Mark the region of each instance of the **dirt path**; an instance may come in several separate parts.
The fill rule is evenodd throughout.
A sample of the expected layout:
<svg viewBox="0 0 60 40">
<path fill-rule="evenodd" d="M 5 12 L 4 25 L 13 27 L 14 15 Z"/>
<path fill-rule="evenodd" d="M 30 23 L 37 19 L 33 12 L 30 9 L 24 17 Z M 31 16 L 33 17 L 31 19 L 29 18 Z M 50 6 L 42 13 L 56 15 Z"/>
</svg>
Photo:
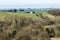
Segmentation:
<svg viewBox="0 0 60 40">
<path fill-rule="evenodd" d="M 49 40 L 60 40 L 60 38 L 52 38 Z"/>
</svg>

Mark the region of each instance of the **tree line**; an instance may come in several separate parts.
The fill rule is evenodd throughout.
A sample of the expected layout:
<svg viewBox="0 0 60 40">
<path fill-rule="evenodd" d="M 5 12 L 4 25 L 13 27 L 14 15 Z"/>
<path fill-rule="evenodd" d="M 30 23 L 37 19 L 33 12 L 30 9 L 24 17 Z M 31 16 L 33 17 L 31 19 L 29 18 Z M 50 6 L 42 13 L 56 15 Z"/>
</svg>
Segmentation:
<svg viewBox="0 0 60 40">
<path fill-rule="evenodd" d="M 0 11 L 5 12 L 15 12 L 15 13 L 19 11 L 25 11 L 22 9 L 18 9 L 20 10 L 14 9 L 5 9 L 7 10 L 4 9 L 2 10 L 0 10 Z"/>
</svg>

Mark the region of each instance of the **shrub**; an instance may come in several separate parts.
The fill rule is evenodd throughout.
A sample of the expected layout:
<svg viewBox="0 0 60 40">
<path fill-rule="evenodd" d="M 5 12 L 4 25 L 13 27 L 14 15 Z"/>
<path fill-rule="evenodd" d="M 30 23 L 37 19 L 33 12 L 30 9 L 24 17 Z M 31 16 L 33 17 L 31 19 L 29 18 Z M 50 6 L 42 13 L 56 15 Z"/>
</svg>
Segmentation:
<svg viewBox="0 0 60 40">
<path fill-rule="evenodd" d="M 12 33 L 9 33 L 9 37 L 12 38 L 14 38 L 17 32 L 15 31 L 17 30 L 13 31 Z"/>
<path fill-rule="evenodd" d="M 46 20 L 40 18 L 36 20 L 35 23 L 38 24 L 43 25 L 47 25 L 47 24 Z"/>
<path fill-rule="evenodd" d="M 47 27 L 46 30 L 48 33 L 50 38 L 55 37 L 55 34 L 54 29 L 50 29 L 50 31 Z"/>
<path fill-rule="evenodd" d="M 40 18 L 38 19 L 34 22 L 42 26 L 46 25 L 44 26 L 48 25 L 52 25 L 55 24 L 55 21 L 53 21 L 45 19 Z"/>
<path fill-rule="evenodd" d="M 56 16 L 60 15 L 60 10 L 56 9 L 52 10 L 48 10 L 48 13 Z"/>
<path fill-rule="evenodd" d="M 0 27 L 4 27 L 3 26 L 5 22 L 4 21 L 0 21 Z"/>
<path fill-rule="evenodd" d="M 1 32 L 0 35 L 0 40 L 10 40 L 10 38 L 9 38 L 7 33 L 5 32 Z"/>
<path fill-rule="evenodd" d="M 11 15 L 9 16 L 8 14 L 5 18 L 4 16 L 4 25 L 2 26 L 10 26 L 12 24 L 13 20 L 13 16 Z"/>
<path fill-rule="evenodd" d="M 1 32 L 6 29 L 9 27 L 7 26 L 11 26 L 11 23 L 7 21 L 0 21 L 0 32 Z"/>
<path fill-rule="evenodd" d="M 26 35 L 22 36 L 21 36 L 16 40 L 31 40 L 31 37 Z"/>
<path fill-rule="evenodd" d="M 60 22 L 60 16 L 56 16 L 55 21 L 55 22 L 59 24 Z"/>
<path fill-rule="evenodd" d="M 38 39 L 39 40 L 50 40 L 50 38 L 47 32 L 45 31 L 43 31 L 39 34 Z"/>
<path fill-rule="evenodd" d="M 50 20 L 52 19 L 51 16 L 52 15 L 46 14 L 40 14 L 40 19 L 41 23 L 45 23 L 47 25 L 51 25 L 55 24 L 55 21 L 54 20 Z M 42 20 L 42 21 L 41 22 L 41 20 Z"/>
<path fill-rule="evenodd" d="M 49 21 L 48 25 L 52 25 L 56 23 L 55 21 Z"/>
<path fill-rule="evenodd" d="M 55 37 L 60 37 L 60 26 L 56 26 L 55 31 Z"/>
<path fill-rule="evenodd" d="M 39 17 L 39 14 L 35 14 L 35 15 Z"/>
<path fill-rule="evenodd" d="M 40 31 L 39 31 L 35 29 L 34 28 L 34 32 L 32 29 L 31 33 L 32 32 L 31 34 L 35 36 L 39 35 L 40 33 Z"/>
<path fill-rule="evenodd" d="M 31 18 L 21 17 L 17 17 L 19 18 L 15 18 L 16 26 L 19 28 L 26 27 L 33 23 L 33 20 Z"/>
</svg>

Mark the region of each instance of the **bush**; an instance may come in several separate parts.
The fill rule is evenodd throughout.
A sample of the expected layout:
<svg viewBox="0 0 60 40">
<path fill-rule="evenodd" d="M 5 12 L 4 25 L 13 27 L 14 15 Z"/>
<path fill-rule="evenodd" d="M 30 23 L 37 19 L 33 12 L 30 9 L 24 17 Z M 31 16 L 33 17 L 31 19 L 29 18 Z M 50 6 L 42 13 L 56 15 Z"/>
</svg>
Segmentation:
<svg viewBox="0 0 60 40">
<path fill-rule="evenodd" d="M 4 27 L 3 26 L 5 22 L 4 21 L 0 21 L 0 27 Z"/>
<path fill-rule="evenodd" d="M 46 30 L 48 33 L 50 38 L 55 37 L 55 34 L 54 29 L 52 29 L 46 28 Z"/>
<path fill-rule="evenodd" d="M 31 37 L 26 35 L 22 36 L 21 36 L 16 40 L 31 40 Z"/>
<path fill-rule="evenodd" d="M 48 19 L 49 20 L 40 18 L 38 19 L 34 22 L 42 26 L 46 25 L 44 26 L 48 25 L 52 25 L 55 24 L 55 21 L 52 21 Z"/>
<path fill-rule="evenodd" d="M 60 26 L 56 26 L 55 31 L 55 37 L 60 37 Z"/>
<path fill-rule="evenodd" d="M 46 25 L 48 24 L 46 20 L 40 18 L 35 21 L 36 24 L 40 24 L 41 26 Z"/>
<path fill-rule="evenodd" d="M 48 10 L 48 13 L 56 16 L 60 15 L 60 10 L 56 9 L 52 10 Z"/>
<path fill-rule="evenodd" d="M 9 33 L 9 37 L 14 38 L 17 32 L 15 31 L 17 30 L 13 31 L 12 33 Z"/>
<path fill-rule="evenodd" d="M 48 25 L 52 25 L 56 23 L 55 21 L 49 21 Z"/>
<path fill-rule="evenodd" d="M 16 26 L 19 28 L 26 27 L 33 23 L 33 20 L 31 18 L 21 17 L 17 17 L 19 18 L 15 18 Z"/>
<path fill-rule="evenodd" d="M 11 40 L 6 32 L 1 32 L 0 35 L 0 40 Z"/>
<path fill-rule="evenodd" d="M 46 31 L 42 31 L 39 35 L 38 40 L 50 40 L 50 38 L 47 32 Z"/>
<path fill-rule="evenodd" d="M 5 18 L 4 16 L 4 26 L 10 26 L 12 24 L 13 20 L 13 16 L 11 15 L 9 16 L 8 14 Z"/>
<path fill-rule="evenodd" d="M 54 22 L 56 21 L 52 20 L 51 15 L 47 14 L 40 14 L 40 19 L 38 19 L 42 22 L 41 23 L 48 25 L 52 25 L 56 23 Z"/>
<path fill-rule="evenodd" d="M 11 23 L 7 21 L 0 21 L 0 32 L 1 32 L 6 29 L 6 31 L 8 27 L 11 26 Z"/>
</svg>

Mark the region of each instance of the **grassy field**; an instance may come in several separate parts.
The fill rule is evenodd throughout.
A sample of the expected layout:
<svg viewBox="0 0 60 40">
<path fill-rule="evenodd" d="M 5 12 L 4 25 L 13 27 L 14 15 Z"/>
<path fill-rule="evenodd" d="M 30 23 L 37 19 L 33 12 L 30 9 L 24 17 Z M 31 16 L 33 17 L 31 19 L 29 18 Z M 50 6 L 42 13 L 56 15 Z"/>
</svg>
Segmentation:
<svg viewBox="0 0 60 40">
<path fill-rule="evenodd" d="M 42 15 L 38 14 L 38 17 L 36 14 L 32 14 L 21 12 L 15 12 L 17 13 L 11 12 L 0 12 L 0 40 L 56 40 L 54 39 L 59 40 L 58 37 L 60 38 L 60 24 L 59 26 L 60 22 L 60 16 L 56 16 L 56 18 L 54 15 L 50 14 L 46 13 L 48 12 L 43 12 Z M 31 20 L 31 18 L 32 18 L 32 19 Z M 57 19 L 58 19 L 58 20 L 57 21 Z M 49 32 L 49 33 L 48 34 L 48 32 Z M 27 36 L 27 34 L 28 34 L 28 35 Z M 53 37 L 50 37 L 51 36 Z M 55 37 L 56 37 L 56 38 L 55 39 Z"/>
<path fill-rule="evenodd" d="M 13 15 L 14 16 L 15 15 L 21 17 L 21 16 L 25 17 L 29 17 L 33 19 L 34 20 L 40 18 L 34 14 L 24 13 L 16 12 L 18 13 L 10 12 L 0 12 L 0 19 L 6 17 L 6 16 L 10 16 Z"/>
</svg>

